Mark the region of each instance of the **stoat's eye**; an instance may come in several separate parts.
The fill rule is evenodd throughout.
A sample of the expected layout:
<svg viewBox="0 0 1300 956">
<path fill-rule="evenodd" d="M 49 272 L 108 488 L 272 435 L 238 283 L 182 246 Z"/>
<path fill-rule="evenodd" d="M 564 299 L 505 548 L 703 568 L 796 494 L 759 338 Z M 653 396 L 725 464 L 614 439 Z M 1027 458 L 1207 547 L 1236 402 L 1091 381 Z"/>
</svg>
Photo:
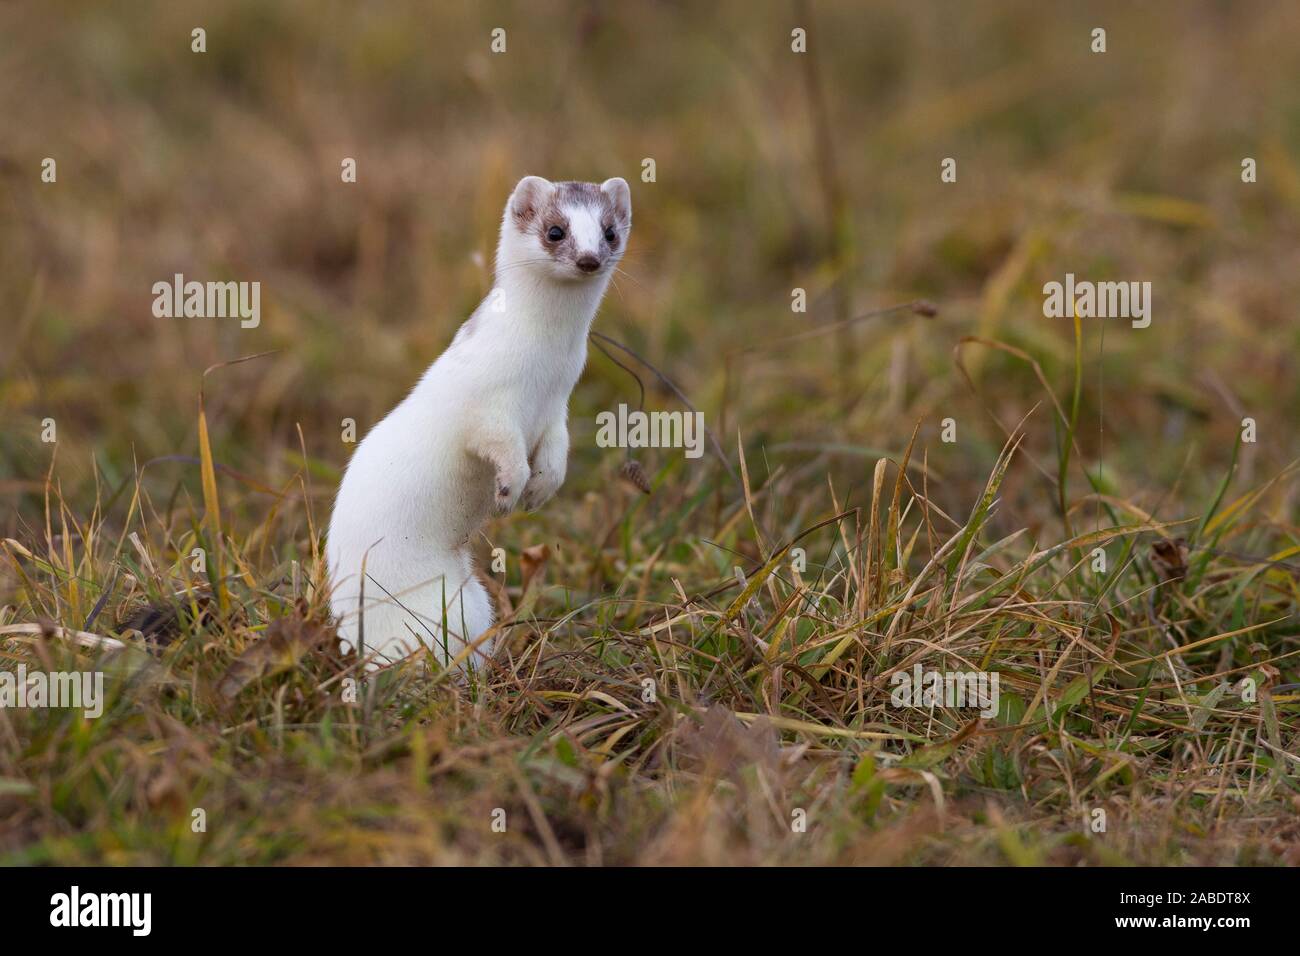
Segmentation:
<svg viewBox="0 0 1300 956">
<path fill-rule="evenodd" d="M 617 234 L 612 226 L 608 226 L 605 230 L 604 235 L 605 240 L 612 245 L 616 244 L 618 238 Z"/>
<path fill-rule="evenodd" d="M 557 225 L 549 228 L 547 234 L 547 238 L 553 242 L 559 242 L 565 238 L 565 230 Z"/>
</svg>

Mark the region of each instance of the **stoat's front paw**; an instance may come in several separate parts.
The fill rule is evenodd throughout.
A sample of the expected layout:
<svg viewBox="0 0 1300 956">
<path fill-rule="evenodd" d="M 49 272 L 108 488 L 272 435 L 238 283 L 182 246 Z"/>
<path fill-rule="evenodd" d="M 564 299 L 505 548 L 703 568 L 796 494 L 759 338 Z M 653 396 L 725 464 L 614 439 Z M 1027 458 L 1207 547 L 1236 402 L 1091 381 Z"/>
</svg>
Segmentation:
<svg viewBox="0 0 1300 956">
<path fill-rule="evenodd" d="M 494 509 L 497 514 L 502 515 L 509 513 L 521 499 L 529 479 L 528 467 L 525 463 L 521 468 L 513 470 L 510 474 L 500 470 L 496 476 L 494 502 Z"/>
<path fill-rule="evenodd" d="M 562 484 L 565 475 L 555 469 L 540 468 L 532 472 L 525 487 L 521 500 L 522 507 L 529 512 L 538 509 L 556 493 Z"/>
</svg>

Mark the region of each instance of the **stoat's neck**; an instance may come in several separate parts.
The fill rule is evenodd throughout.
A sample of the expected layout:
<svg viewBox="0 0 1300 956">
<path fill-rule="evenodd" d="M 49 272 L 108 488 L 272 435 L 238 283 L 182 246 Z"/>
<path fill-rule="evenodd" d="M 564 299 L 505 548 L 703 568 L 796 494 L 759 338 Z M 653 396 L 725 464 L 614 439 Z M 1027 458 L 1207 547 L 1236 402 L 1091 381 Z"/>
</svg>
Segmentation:
<svg viewBox="0 0 1300 956">
<path fill-rule="evenodd" d="M 503 312 L 517 319 L 527 319 L 530 326 L 551 334 L 571 333 L 586 338 L 610 279 L 609 274 L 587 281 L 564 282 L 539 275 L 526 268 L 499 270 L 492 296 L 502 295 Z"/>
</svg>

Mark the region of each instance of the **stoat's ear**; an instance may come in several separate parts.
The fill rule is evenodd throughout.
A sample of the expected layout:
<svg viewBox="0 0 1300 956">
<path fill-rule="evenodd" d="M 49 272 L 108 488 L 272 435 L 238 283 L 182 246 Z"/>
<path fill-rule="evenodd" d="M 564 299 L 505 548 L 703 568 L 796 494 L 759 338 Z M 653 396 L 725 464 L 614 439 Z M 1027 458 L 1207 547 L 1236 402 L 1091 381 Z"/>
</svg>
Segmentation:
<svg viewBox="0 0 1300 956">
<path fill-rule="evenodd" d="M 622 178 L 616 177 L 607 180 L 601 184 L 600 190 L 609 199 L 613 206 L 617 217 L 626 224 L 631 222 L 631 200 L 629 184 Z"/>
<path fill-rule="evenodd" d="M 508 204 L 508 208 L 516 224 L 522 228 L 532 222 L 541 212 L 554 187 L 549 181 L 537 176 L 525 176 L 515 187 Z"/>
</svg>

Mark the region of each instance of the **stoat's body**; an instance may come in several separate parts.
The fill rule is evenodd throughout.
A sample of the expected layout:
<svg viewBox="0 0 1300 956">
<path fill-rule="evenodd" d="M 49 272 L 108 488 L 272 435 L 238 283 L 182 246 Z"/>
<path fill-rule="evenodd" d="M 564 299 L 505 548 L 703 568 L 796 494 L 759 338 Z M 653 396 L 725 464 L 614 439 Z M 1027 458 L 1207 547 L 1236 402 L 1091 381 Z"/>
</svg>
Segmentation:
<svg viewBox="0 0 1300 956">
<path fill-rule="evenodd" d="M 502 222 L 493 289 L 406 398 L 369 432 L 354 453 L 339 489 L 328 534 L 327 555 L 333 588 L 331 601 L 344 641 L 356 647 L 363 614 L 365 655 L 381 662 L 398 659 L 425 645 L 442 662 L 452 659 L 493 623 L 492 603 L 473 566 L 469 540 L 492 514 L 540 507 L 563 483 L 568 452 L 567 401 L 586 360 L 588 330 L 631 231 L 630 190 L 622 178 L 601 183 L 554 183 L 526 176 L 510 196 Z M 359 605 L 362 562 L 365 566 L 364 606 Z"/>
</svg>

